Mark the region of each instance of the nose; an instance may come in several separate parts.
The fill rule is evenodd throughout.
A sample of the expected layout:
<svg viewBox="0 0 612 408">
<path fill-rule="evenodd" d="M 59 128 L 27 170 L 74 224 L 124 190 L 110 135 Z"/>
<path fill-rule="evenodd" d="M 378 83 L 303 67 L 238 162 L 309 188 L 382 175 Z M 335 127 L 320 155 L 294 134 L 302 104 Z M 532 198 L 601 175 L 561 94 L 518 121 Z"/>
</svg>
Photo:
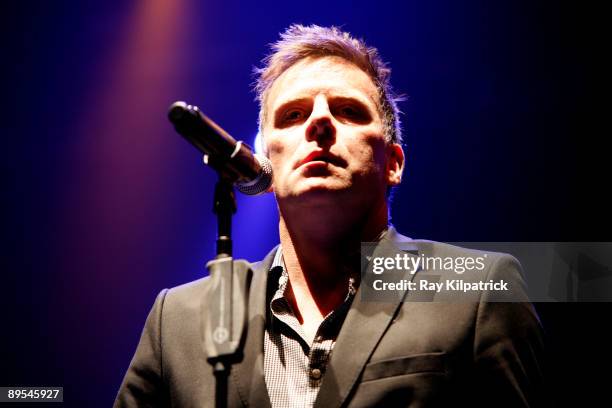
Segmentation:
<svg viewBox="0 0 612 408">
<path fill-rule="evenodd" d="M 320 147 L 325 148 L 330 146 L 335 142 L 336 134 L 336 129 L 333 122 L 333 117 L 330 111 L 326 97 L 323 95 L 318 95 L 315 99 L 313 109 L 309 119 L 309 123 L 306 129 L 306 139 L 309 141 L 315 141 Z"/>
</svg>

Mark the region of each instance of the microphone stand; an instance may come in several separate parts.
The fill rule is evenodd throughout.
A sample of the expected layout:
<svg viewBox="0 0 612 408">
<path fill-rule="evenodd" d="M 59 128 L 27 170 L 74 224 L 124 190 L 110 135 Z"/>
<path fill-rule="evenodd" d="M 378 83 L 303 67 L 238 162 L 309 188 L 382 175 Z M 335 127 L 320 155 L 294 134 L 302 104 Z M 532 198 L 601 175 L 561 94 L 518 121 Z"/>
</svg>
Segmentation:
<svg viewBox="0 0 612 408">
<path fill-rule="evenodd" d="M 208 298 L 208 303 L 202 305 L 205 318 L 204 334 L 205 338 L 205 348 L 216 379 L 215 400 L 215 407 L 220 408 L 227 406 L 228 388 L 228 380 L 232 364 L 242 358 L 242 349 L 246 335 L 248 316 L 248 298 L 252 272 L 249 263 L 244 260 L 234 260 L 232 256 L 232 242 L 231 237 L 232 217 L 237 208 L 233 186 L 231 180 L 226 177 L 221 170 L 217 170 L 219 175 L 219 179 L 215 187 L 213 212 L 217 215 L 217 224 L 218 228 L 216 244 L 216 257 L 207 263 L 211 281 L 211 288 Z"/>
<path fill-rule="evenodd" d="M 207 303 L 202 304 L 204 347 L 216 379 L 215 406 L 219 408 L 227 406 L 228 388 L 228 380 L 232 364 L 242 359 L 243 355 L 242 350 L 247 332 L 249 289 L 253 273 L 248 262 L 244 260 L 234 260 L 232 256 L 232 242 L 231 238 L 232 216 L 237 211 L 233 183 L 244 175 L 252 176 L 249 180 L 259 177 L 253 164 L 256 160 L 250 152 L 250 148 L 242 143 L 235 140 L 220 127 L 207 117 L 196 107 L 180 101 L 172 104 L 168 113 L 168 117 L 177 131 L 199 150 L 204 153 L 204 163 L 214 169 L 218 175 L 218 181 L 215 188 L 213 211 L 216 215 L 218 228 L 216 244 L 216 257 L 206 264 L 210 278 L 210 288 L 207 298 Z"/>
</svg>

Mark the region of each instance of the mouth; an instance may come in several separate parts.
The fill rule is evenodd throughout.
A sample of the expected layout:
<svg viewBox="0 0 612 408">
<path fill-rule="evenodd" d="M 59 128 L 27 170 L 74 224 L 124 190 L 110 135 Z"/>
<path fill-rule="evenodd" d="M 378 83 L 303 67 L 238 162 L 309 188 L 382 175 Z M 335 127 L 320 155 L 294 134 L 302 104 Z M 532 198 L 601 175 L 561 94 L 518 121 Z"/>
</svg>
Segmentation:
<svg viewBox="0 0 612 408">
<path fill-rule="evenodd" d="M 319 150 L 320 151 L 315 151 L 309 154 L 303 159 L 299 162 L 297 167 L 300 167 L 306 165 L 314 166 L 319 165 L 323 166 L 324 165 L 331 164 L 340 167 L 345 167 L 346 163 L 343 159 L 337 156 L 325 151 Z"/>
</svg>

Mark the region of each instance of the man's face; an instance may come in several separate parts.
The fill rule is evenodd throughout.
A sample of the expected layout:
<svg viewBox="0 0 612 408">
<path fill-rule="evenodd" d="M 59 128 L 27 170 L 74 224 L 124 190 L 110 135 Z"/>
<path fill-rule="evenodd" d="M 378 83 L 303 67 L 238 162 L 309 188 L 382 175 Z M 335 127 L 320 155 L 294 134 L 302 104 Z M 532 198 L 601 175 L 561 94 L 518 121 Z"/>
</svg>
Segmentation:
<svg viewBox="0 0 612 408">
<path fill-rule="evenodd" d="M 351 63 L 339 57 L 304 58 L 284 72 L 272 85 L 267 101 L 267 116 L 263 129 L 264 139 L 274 171 L 274 190 L 278 201 L 296 199 L 315 203 L 320 200 L 333 201 L 343 197 L 360 203 L 375 198 L 384 198 L 387 186 L 399 183 L 403 158 L 400 146 L 386 143 L 383 131 L 383 123 L 377 107 L 379 102 L 376 87 L 367 74 Z"/>
</svg>

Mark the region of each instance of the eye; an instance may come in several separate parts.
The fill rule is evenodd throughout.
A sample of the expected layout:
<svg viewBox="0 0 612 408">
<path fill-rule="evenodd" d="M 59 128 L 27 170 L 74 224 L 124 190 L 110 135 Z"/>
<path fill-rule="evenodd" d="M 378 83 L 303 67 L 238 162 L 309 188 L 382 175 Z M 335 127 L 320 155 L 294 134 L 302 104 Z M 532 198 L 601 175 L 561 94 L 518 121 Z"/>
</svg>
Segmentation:
<svg viewBox="0 0 612 408">
<path fill-rule="evenodd" d="M 283 115 L 282 119 L 283 123 L 294 123 L 303 120 L 305 117 L 305 113 L 300 109 L 288 109 Z"/>
<path fill-rule="evenodd" d="M 343 104 L 338 106 L 335 110 L 335 115 L 342 121 L 346 121 L 359 124 L 364 124 L 370 121 L 370 117 L 366 109 L 358 105 L 354 104 Z"/>
<path fill-rule="evenodd" d="M 274 118 L 274 126 L 279 129 L 296 126 L 306 121 L 310 114 L 312 106 L 308 104 L 308 101 L 299 100 L 297 101 L 293 101 L 280 107 L 275 111 Z"/>
<path fill-rule="evenodd" d="M 358 110 L 352 106 L 345 106 L 340 108 L 340 113 L 345 116 L 352 117 L 358 116 L 359 114 Z"/>
</svg>

